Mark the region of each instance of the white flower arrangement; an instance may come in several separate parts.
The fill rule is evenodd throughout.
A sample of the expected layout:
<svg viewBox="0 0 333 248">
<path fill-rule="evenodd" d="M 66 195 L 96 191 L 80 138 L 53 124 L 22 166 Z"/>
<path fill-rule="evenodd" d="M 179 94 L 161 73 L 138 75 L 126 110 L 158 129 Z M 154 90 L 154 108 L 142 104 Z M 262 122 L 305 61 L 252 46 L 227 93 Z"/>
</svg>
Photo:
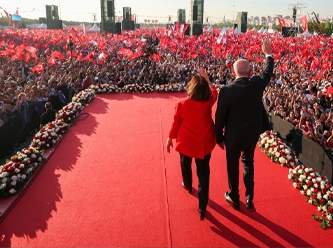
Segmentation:
<svg viewBox="0 0 333 248">
<path fill-rule="evenodd" d="M 277 137 L 275 132 L 273 131 L 267 131 L 260 135 L 260 137 L 258 143 L 258 145 L 263 152 L 265 152 L 268 157 L 274 162 L 278 163 L 282 166 L 289 167 L 291 167 L 297 164 L 298 160 L 294 151 L 282 140 L 278 137 Z"/>
<path fill-rule="evenodd" d="M 109 84 L 98 84 L 96 85 L 91 85 L 89 88 L 94 90 L 96 94 L 103 94 L 118 93 L 122 92 L 122 89 L 115 85 Z"/>
<path fill-rule="evenodd" d="M 328 227 L 332 224 L 333 212 L 333 188 L 331 184 L 327 178 L 321 175 L 311 168 L 309 168 L 304 165 L 299 165 L 289 169 L 288 179 L 292 181 L 295 188 L 300 190 L 301 193 L 307 197 L 307 202 L 316 206 L 318 211 L 321 212 L 321 216 L 313 215 L 313 218 L 321 222 L 321 227 L 324 229 Z"/>
<path fill-rule="evenodd" d="M 128 84 L 130 85 L 126 85 L 122 88 L 122 92 L 127 93 L 144 93 L 153 92 L 155 87 L 149 84 Z"/>
<path fill-rule="evenodd" d="M 78 102 L 82 104 L 84 106 L 86 106 L 94 99 L 95 95 L 95 90 L 91 89 L 87 89 L 80 92 L 72 98 L 72 102 Z"/>
<path fill-rule="evenodd" d="M 175 92 L 184 92 L 186 89 L 184 85 L 179 83 L 175 83 L 177 84 L 170 84 L 156 85 L 155 91 L 160 93 Z"/>
<path fill-rule="evenodd" d="M 69 123 L 73 122 L 79 115 L 82 111 L 84 107 L 80 102 L 72 102 L 70 103 L 62 108 L 62 109 L 58 111 L 56 119 L 58 119 L 56 120 L 62 119 L 64 122 Z"/>
<path fill-rule="evenodd" d="M 25 148 L 18 152 L 8 160 L 7 160 L 6 164 L 0 166 L 0 196 L 5 197 L 11 195 L 17 194 L 25 183 L 31 176 L 32 172 L 40 165 L 43 160 L 42 153 L 37 149 L 33 147 L 28 147 L 30 148 Z"/>
<path fill-rule="evenodd" d="M 64 133 L 69 129 L 69 125 L 65 123 L 63 119 L 56 119 L 56 120 L 47 124 L 41 128 L 41 130 L 36 133 L 32 140 L 31 145 L 32 147 L 37 148 L 40 150 L 44 150 L 50 148 L 57 143 Z"/>
</svg>

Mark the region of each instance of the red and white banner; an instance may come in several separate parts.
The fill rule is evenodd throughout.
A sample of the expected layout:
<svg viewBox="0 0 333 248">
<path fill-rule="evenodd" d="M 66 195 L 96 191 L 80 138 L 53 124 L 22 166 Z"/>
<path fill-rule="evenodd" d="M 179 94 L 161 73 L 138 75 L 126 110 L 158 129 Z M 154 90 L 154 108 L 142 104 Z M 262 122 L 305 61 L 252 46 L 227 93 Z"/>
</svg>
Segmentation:
<svg viewBox="0 0 333 248">
<path fill-rule="evenodd" d="M 277 17 L 278 20 L 280 25 L 280 30 L 282 33 L 282 28 L 286 26 L 286 24 L 285 19 Z"/>
<path fill-rule="evenodd" d="M 300 21 L 301 26 L 302 24 L 303 30 L 303 34 L 307 29 L 308 31 L 308 25 L 307 16 L 305 15 L 299 19 Z"/>
</svg>

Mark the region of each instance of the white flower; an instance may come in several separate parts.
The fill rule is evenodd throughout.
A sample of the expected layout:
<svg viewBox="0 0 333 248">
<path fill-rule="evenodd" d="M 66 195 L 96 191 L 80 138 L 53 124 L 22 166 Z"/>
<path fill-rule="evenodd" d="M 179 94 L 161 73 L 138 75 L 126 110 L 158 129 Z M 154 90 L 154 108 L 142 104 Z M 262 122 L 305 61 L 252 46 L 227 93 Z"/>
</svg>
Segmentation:
<svg viewBox="0 0 333 248">
<path fill-rule="evenodd" d="M 308 189 L 308 186 L 307 185 L 303 185 L 303 189 L 306 190 Z"/>
<path fill-rule="evenodd" d="M 326 194 L 322 197 L 326 200 L 328 200 L 328 194 Z"/>
<path fill-rule="evenodd" d="M 286 159 L 283 157 L 279 157 L 279 161 L 281 164 L 285 164 L 286 163 Z"/>
<path fill-rule="evenodd" d="M 20 172 L 20 169 L 16 168 L 14 169 L 16 170 L 14 170 L 16 174 Z"/>
<path fill-rule="evenodd" d="M 327 215 L 327 220 L 332 221 L 332 215 Z"/>
<path fill-rule="evenodd" d="M 295 188 L 297 188 L 297 183 L 295 181 L 293 184 L 294 189 Z"/>
<path fill-rule="evenodd" d="M 2 179 L 2 183 L 6 183 L 8 179 L 7 177 Z"/>
<path fill-rule="evenodd" d="M 317 208 L 320 213 L 321 210 L 321 206 L 317 206 L 319 207 Z"/>
<path fill-rule="evenodd" d="M 288 179 L 291 180 L 292 179 L 292 175 L 290 174 L 288 174 Z"/>
<path fill-rule="evenodd" d="M 11 184 L 11 185 L 15 186 L 16 185 L 16 181 L 12 181 Z"/>
<path fill-rule="evenodd" d="M 325 205 L 324 207 L 323 205 L 322 210 L 326 212 L 327 211 L 327 207 Z"/>
<path fill-rule="evenodd" d="M 23 180 L 26 179 L 26 175 L 24 173 L 21 177 Z"/>
<path fill-rule="evenodd" d="M 0 178 L 5 178 L 8 174 L 8 172 L 3 172 L 0 174 Z"/>
<path fill-rule="evenodd" d="M 309 197 L 311 194 L 311 190 L 309 188 L 306 192 L 306 193 Z"/>
<path fill-rule="evenodd" d="M 6 184 L 4 183 L 0 185 L 0 189 L 4 189 L 6 186 Z"/>
<path fill-rule="evenodd" d="M 317 194 L 317 197 L 320 201 L 322 198 L 322 194 L 320 192 Z"/>
<path fill-rule="evenodd" d="M 17 191 L 16 190 L 12 188 L 12 189 L 9 190 L 10 195 L 11 194 L 13 194 Z"/>
<path fill-rule="evenodd" d="M 300 191 L 302 195 L 305 195 L 306 194 L 305 191 L 302 190 Z"/>
</svg>

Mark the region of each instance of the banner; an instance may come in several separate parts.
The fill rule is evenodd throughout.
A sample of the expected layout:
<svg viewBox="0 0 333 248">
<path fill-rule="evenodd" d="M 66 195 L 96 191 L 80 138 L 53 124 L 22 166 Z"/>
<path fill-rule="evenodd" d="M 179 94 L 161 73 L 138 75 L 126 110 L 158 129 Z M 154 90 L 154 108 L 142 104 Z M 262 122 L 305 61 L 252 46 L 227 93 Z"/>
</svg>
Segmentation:
<svg viewBox="0 0 333 248">
<path fill-rule="evenodd" d="M 8 13 L 8 12 L 3 9 L 6 15 L 8 22 L 8 23 L 11 27 L 13 25 L 12 20 L 12 15 Z"/>
<path fill-rule="evenodd" d="M 302 24 L 303 30 L 303 34 L 307 29 L 308 31 L 308 25 L 307 16 L 305 15 L 299 19 L 300 21 L 301 26 Z"/>
<path fill-rule="evenodd" d="M 286 26 L 286 23 L 284 19 L 282 18 L 277 17 L 278 20 L 280 25 L 280 30 L 282 33 L 282 28 Z"/>
</svg>

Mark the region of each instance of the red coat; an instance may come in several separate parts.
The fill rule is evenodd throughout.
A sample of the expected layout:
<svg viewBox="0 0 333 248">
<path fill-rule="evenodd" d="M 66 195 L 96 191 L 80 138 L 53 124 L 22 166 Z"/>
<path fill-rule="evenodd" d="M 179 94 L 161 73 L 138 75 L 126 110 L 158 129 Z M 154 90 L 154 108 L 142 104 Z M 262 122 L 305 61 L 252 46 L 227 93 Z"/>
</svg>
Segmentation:
<svg viewBox="0 0 333 248">
<path fill-rule="evenodd" d="M 211 86 L 212 95 L 211 99 L 206 101 L 196 101 L 192 100 L 188 97 L 176 103 L 173 121 L 169 131 L 169 138 L 174 139 L 176 138 L 175 150 L 185 155 L 190 157 L 203 159 L 205 155 L 209 154 L 214 148 L 216 143 L 214 123 L 212 117 L 212 107 L 217 99 L 217 92 L 215 88 Z"/>
</svg>

